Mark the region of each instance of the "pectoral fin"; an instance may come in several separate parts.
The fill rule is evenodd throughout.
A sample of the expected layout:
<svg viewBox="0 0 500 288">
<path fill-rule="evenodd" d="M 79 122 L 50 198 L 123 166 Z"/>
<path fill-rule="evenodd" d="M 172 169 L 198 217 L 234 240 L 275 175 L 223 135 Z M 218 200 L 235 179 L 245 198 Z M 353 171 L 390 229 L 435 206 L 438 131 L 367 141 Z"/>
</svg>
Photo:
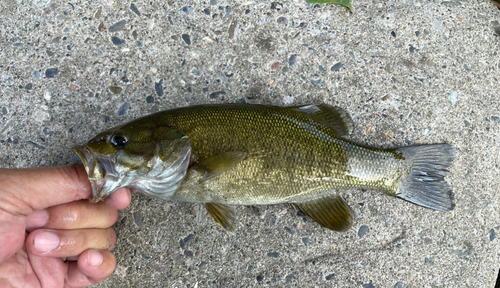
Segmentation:
<svg viewBox="0 0 500 288">
<path fill-rule="evenodd" d="M 195 167 L 196 171 L 203 175 L 199 181 L 200 182 L 207 180 L 222 174 L 234 168 L 238 164 L 246 157 L 247 153 L 243 152 L 226 152 L 221 154 L 210 157 L 199 162 Z"/>
<path fill-rule="evenodd" d="M 335 107 L 327 104 L 320 104 L 318 105 L 312 105 L 289 107 L 289 108 L 298 113 L 311 119 L 316 122 L 331 128 L 337 132 L 341 136 L 351 134 L 353 130 L 354 124 L 353 120 L 347 112 L 343 109 L 339 107 Z"/>
<path fill-rule="evenodd" d="M 339 196 L 333 196 L 302 203 L 295 203 L 296 206 L 305 214 L 323 226 L 329 229 L 340 232 L 348 230 L 352 224 L 353 218 L 351 210 L 345 201 Z"/>
<path fill-rule="evenodd" d="M 234 227 L 236 216 L 236 212 L 234 207 L 216 203 L 204 203 L 205 207 L 207 211 L 215 221 L 227 231 L 234 232 Z"/>
</svg>

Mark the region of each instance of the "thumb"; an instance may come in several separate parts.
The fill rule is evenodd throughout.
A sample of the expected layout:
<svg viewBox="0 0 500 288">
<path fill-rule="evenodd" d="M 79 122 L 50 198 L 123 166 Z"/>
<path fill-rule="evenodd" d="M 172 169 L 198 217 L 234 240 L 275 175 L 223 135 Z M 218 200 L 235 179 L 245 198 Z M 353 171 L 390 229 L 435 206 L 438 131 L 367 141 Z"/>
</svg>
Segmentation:
<svg viewBox="0 0 500 288">
<path fill-rule="evenodd" d="M 0 207 L 15 214 L 22 214 L 26 215 L 30 214 L 32 210 L 41 210 L 52 206 L 90 198 L 92 191 L 90 183 L 83 165 L 79 164 L 72 164 L 67 166 L 34 168 L 13 170 L 15 169 L 0 169 L 0 200 L 8 200 L 2 201 L 6 205 L 14 207 Z"/>
</svg>

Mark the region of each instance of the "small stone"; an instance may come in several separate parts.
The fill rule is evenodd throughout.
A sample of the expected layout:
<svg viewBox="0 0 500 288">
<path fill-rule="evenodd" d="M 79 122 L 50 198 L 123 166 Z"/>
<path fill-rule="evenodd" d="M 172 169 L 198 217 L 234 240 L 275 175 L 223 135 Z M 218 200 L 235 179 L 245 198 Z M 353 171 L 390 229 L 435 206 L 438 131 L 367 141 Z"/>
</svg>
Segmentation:
<svg viewBox="0 0 500 288">
<path fill-rule="evenodd" d="M 287 283 L 291 282 L 294 277 L 293 274 L 290 274 L 285 277 L 285 282 Z"/>
<path fill-rule="evenodd" d="M 276 62 L 272 64 L 271 67 L 272 70 L 276 70 L 279 69 L 280 65 L 280 62 Z"/>
<path fill-rule="evenodd" d="M 283 17 L 279 17 L 277 20 L 277 23 L 281 25 L 285 25 L 285 27 L 288 23 L 288 22 L 287 18 Z"/>
<path fill-rule="evenodd" d="M 209 8 L 205 8 L 203 11 L 206 15 L 210 15 L 210 9 Z"/>
<path fill-rule="evenodd" d="M 101 32 L 103 32 L 105 30 L 104 23 L 101 22 L 98 27 L 98 31 Z"/>
<path fill-rule="evenodd" d="M 392 37 L 396 37 L 396 33 L 393 31 L 392 30 L 391 35 Z"/>
<path fill-rule="evenodd" d="M 183 248 L 187 245 L 187 244 L 194 236 L 194 234 L 189 234 L 188 236 L 183 239 L 180 240 L 180 247 Z"/>
<path fill-rule="evenodd" d="M 405 139 L 405 143 L 409 145 L 411 145 L 412 142 L 408 139 Z"/>
<path fill-rule="evenodd" d="M 194 7 L 190 5 L 186 6 L 185 6 L 179 9 L 179 13 L 182 14 L 189 14 L 193 12 L 194 11 Z"/>
<path fill-rule="evenodd" d="M 258 282 L 262 282 L 264 277 L 261 275 L 260 275 L 256 276 L 257 283 Z"/>
<path fill-rule="evenodd" d="M 225 9 L 225 11 L 226 13 L 224 17 L 226 18 L 230 16 L 229 15 L 231 11 L 231 7 L 230 6 L 226 6 Z"/>
<path fill-rule="evenodd" d="M 130 8 L 136 15 L 141 16 L 141 14 L 137 7 L 134 3 L 131 3 Z"/>
<path fill-rule="evenodd" d="M 4 115 L 8 114 L 8 109 L 6 107 L 2 107 L 2 114 Z"/>
<path fill-rule="evenodd" d="M 498 116 L 491 116 L 491 119 L 496 122 L 500 122 L 500 117 Z"/>
<path fill-rule="evenodd" d="M 182 36 L 181 34 L 182 38 L 187 45 L 191 45 L 190 35 L 186 34 L 182 34 Z"/>
<path fill-rule="evenodd" d="M 253 270 L 255 268 L 251 265 L 249 265 L 247 269 L 248 272 L 249 270 L 249 272 Z"/>
<path fill-rule="evenodd" d="M 46 135 L 52 135 L 54 133 L 50 128 L 46 127 L 43 129 L 43 133 Z"/>
<path fill-rule="evenodd" d="M 120 20 L 108 28 L 108 32 L 115 32 L 120 31 L 125 29 L 126 20 Z"/>
<path fill-rule="evenodd" d="M 296 59 L 296 54 L 294 54 L 290 56 L 288 60 L 289 66 L 293 66 L 295 65 L 297 60 Z"/>
<path fill-rule="evenodd" d="M 51 51 L 50 50 L 46 50 L 46 53 L 49 57 L 54 55 L 55 54 Z"/>
<path fill-rule="evenodd" d="M 496 238 L 496 234 L 494 229 L 491 229 L 490 232 L 490 241 L 492 241 Z"/>
<path fill-rule="evenodd" d="M 305 28 L 309 25 L 307 23 L 303 22 L 302 21 L 299 25 L 299 28 Z"/>
<path fill-rule="evenodd" d="M 215 99 L 219 97 L 221 95 L 223 95 L 227 93 L 224 91 L 216 91 L 218 92 L 214 92 L 210 94 L 209 93 L 209 97 L 212 99 Z"/>
<path fill-rule="evenodd" d="M 67 45 L 67 49 L 71 51 L 72 49 L 72 45 Z"/>
<path fill-rule="evenodd" d="M 130 107 L 130 103 L 126 102 L 124 103 L 120 106 L 120 107 L 117 112 L 117 116 L 121 116 L 126 114 L 129 107 Z"/>
<path fill-rule="evenodd" d="M 325 278 L 327 281 L 333 279 L 333 277 L 336 275 L 332 273 L 332 274 L 327 275 Z"/>
<path fill-rule="evenodd" d="M 489 204 L 490 203 L 486 200 L 483 200 L 483 208 L 486 208 Z"/>
<path fill-rule="evenodd" d="M 44 150 L 45 148 L 45 147 L 34 142 L 30 141 L 26 141 L 26 145 L 27 144 L 34 146 L 36 148 L 41 149 L 39 150 Z"/>
<path fill-rule="evenodd" d="M 291 227 L 285 226 L 284 228 L 286 232 L 287 232 L 292 235 L 296 234 L 295 233 L 295 231 L 290 228 Z"/>
<path fill-rule="evenodd" d="M 267 253 L 267 256 L 273 258 L 277 258 L 281 255 L 280 254 L 279 252 L 271 252 Z"/>
<path fill-rule="evenodd" d="M 451 92 L 450 94 L 449 92 L 449 97 L 450 101 L 454 104 L 456 104 L 458 96 L 456 92 Z"/>
<path fill-rule="evenodd" d="M 117 46 L 119 46 L 123 44 L 124 42 L 125 41 L 115 36 L 114 35 L 111 39 L 112 43 Z"/>
<path fill-rule="evenodd" d="M 46 78 L 54 78 L 58 73 L 58 69 L 56 68 L 48 68 L 50 69 L 46 69 L 45 74 Z"/>
<path fill-rule="evenodd" d="M 416 32 L 415 30 L 415 34 L 418 38 L 419 37 L 421 33 L 419 33 L 421 32 L 417 30 Z"/>
<path fill-rule="evenodd" d="M 121 87 L 117 86 L 111 86 L 107 88 L 112 92 L 112 93 L 117 94 L 121 93 L 123 89 Z"/>
<path fill-rule="evenodd" d="M 36 71 L 33 71 L 33 75 L 36 80 L 40 80 L 41 76 L 39 71 L 38 70 L 34 70 Z"/>
<path fill-rule="evenodd" d="M 431 265 L 431 266 L 435 265 L 434 261 L 428 258 L 425 258 L 425 264 Z"/>
<path fill-rule="evenodd" d="M 19 42 L 18 43 L 14 43 L 12 46 L 14 47 L 19 48 L 23 46 L 23 43 Z"/>
<path fill-rule="evenodd" d="M 375 288 L 375 286 L 370 282 L 371 283 L 363 284 L 362 287 L 365 288 Z"/>
<path fill-rule="evenodd" d="M 216 5 L 217 5 L 218 1 L 216 0 L 210 0 L 210 5 L 213 5 L 211 6 Z"/>
<path fill-rule="evenodd" d="M 236 20 L 234 21 L 233 21 L 229 28 L 229 38 L 232 39 L 233 39 L 235 34 L 235 30 L 237 26 L 238 21 Z"/>
<path fill-rule="evenodd" d="M 52 40 L 52 43 L 56 44 L 60 42 L 61 38 L 60 36 L 56 37 Z"/>
<path fill-rule="evenodd" d="M 140 228 L 142 227 L 143 223 L 143 216 L 138 212 L 134 212 L 133 215 L 134 221 L 136 225 Z"/>
<path fill-rule="evenodd" d="M 48 102 L 50 102 L 51 98 L 51 92 L 47 91 L 46 91 L 44 95 L 44 99 Z"/>
<path fill-rule="evenodd" d="M 318 86 L 321 84 L 321 79 L 312 79 L 310 80 L 313 85 Z"/>
<path fill-rule="evenodd" d="M 410 53 L 418 52 L 420 50 L 418 49 L 417 49 L 412 45 L 410 43 L 409 48 Z"/>
<path fill-rule="evenodd" d="M 309 238 L 305 237 L 303 237 L 302 240 L 303 244 L 306 245 L 310 243 L 311 241 Z"/>
<path fill-rule="evenodd" d="M 148 254 L 144 253 L 142 253 L 142 257 L 145 259 L 149 259 L 152 257 Z"/>
<path fill-rule="evenodd" d="M 396 288 L 403 288 L 403 284 L 400 282 L 396 283 L 397 284 L 393 287 Z"/>
<path fill-rule="evenodd" d="M 149 103 L 154 103 L 154 97 L 153 96 L 149 96 L 147 97 L 146 98 L 146 102 Z"/>
<path fill-rule="evenodd" d="M 162 78 L 159 82 L 155 83 L 155 89 L 156 93 L 159 97 L 163 96 L 163 83 L 164 79 Z"/>
<path fill-rule="evenodd" d="M 27 86 L 26 84 L 24 88 L 27 90 L 31 90 L 33 87 L 32 83 L 28 83 Z"/>
<path fill-rule="evenodd" d="M 193 255 L 192 251 L 186 250 L 185 249 L 184 254 L 186 257 L 193 257 Z"/>
<path fill-rule="evenodd" d="M 338 71 L 342 68 L 343 64 L 342 62 L 339 62 L 337 63 L 331 67 L 331 71 L 333 72 L 337 72 Z"/>
<path fill-rule="evenodd" d="M 197 69 L 193 69 L 192 71 L 191 69 L 191 73 L 190 71 L 191 75 L 192 75 L 196 77 L 200 77 L 202 73 L 201 72 L 201 71 Z"/>
<path fill-rule="evenodd" d="M 362 225 L 359 229 L 358 231 L 358 235 L 361 239 L 362 238 L 368 233 L 369 229 L 370 228 L 366 225 Z"/>
</svg>

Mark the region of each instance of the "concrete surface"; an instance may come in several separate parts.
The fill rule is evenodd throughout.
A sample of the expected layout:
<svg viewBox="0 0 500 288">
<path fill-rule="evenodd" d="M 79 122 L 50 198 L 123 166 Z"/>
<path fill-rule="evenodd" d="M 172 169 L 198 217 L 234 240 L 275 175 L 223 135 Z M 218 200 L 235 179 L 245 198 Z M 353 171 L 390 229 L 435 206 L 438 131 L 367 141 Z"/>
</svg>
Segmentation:
<svg viewBox="0 0 500 288">
<path fill-rule="evenodd" d="M 102 130 L 154 111 L 200 103 L 244 102 L 284 105 L 311 103 L 328 103 L 343 107 L 351 113 L 357 126 L 351 139 L 364 144 L 381 147 L 447 142 L 456 145 L 458 154 L 448 179 L 456 193 L 457 207 L 451 214 L 432 211 L 375 192 L 347 191 L 343 194 L 359 216 L 351 230 L 342 234 L 335 233 L 299 216 L 293 208 L 285 205 L 238 208 L 239 220 L 235 234 L 229 236 L 210 219 L 204 220 L 196 205 L 165 202 L 135 195 L 130 208 L 122 212 L 116 227 L 118 266 L 113 276 L 98 287 L 424 287 L 493 287 L 499 267 L 499 196 L 500 134 L 499 73 L 500 13 L 489 1 L 371 0 L 353 0 L 354 13 L 338 5 L 312 5 L 300 0 L 275 2 L 246 0 L 156 1 L 5 0 L 0 2 L 0 166 L 14 168 L 65 164 L 76 160 L 69 147 L 83 142 Z"/>
</svg>

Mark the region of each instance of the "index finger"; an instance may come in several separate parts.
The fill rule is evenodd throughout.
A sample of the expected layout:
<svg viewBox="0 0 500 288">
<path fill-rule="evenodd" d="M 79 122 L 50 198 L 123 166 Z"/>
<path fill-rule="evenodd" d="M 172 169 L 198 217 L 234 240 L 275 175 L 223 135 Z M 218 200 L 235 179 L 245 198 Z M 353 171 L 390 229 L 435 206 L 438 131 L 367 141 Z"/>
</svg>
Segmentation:
<svg viewBox="0 0 500 288">
<path fill-rule="evenodd" d="M 41 210 L 48 207 L 88 198 L 92 195 L 92 189 L 83 165 L 79 164 L 72 164 L 67 166 L 20 169 L 16 170 L 10 169 L 0 169 L 0 198 L 6 198 L 15 206 L 26 204 L 34 210 Z"/>
</svg>

